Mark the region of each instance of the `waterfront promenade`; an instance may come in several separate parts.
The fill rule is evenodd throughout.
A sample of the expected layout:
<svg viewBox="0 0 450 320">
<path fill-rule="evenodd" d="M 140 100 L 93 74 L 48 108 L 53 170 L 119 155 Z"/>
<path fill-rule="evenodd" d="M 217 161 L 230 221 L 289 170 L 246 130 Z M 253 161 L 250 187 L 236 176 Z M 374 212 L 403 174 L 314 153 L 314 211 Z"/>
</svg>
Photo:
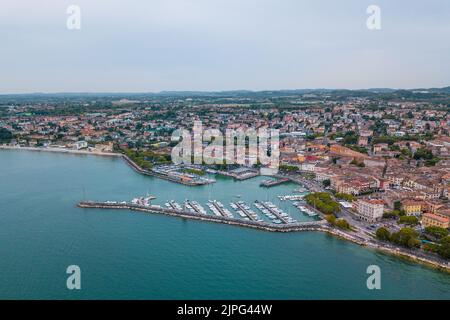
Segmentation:
<svg viewBox="0 0 450 320">
<path fill-rule="evenodd" d="M 118 153 L 110 152 L 89 151 L 85 150 L 79 150 L 63 148 L 49 147 L 46 148 L 42 147 L 24 147 L 4 145 L 0 145 L 0 149 L 8 150 L 12 150 L 35 151 L 44 152 L 63 153 L 74 154 L 85 155 L 108 156 L 116 157 L 120 157 L 123 155 Z"/>
</svg>

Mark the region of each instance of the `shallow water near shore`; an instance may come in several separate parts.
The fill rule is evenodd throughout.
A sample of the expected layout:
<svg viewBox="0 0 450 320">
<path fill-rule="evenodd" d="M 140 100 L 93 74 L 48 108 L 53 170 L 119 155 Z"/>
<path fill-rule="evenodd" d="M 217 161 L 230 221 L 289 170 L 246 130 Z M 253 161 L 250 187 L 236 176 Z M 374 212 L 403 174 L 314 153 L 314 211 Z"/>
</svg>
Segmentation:
<svg viewBox="0 0 450 320">
<path fill-rule="evenodd" d="M 279 202 L 276 195 L 291 194 L 296 184 L 285 184 L 268 189 L 259 187 L 262 177 L 236 182 L 229 178 L 216 177 L 217 183 L 207 186 L 189 187 L 136 173 L 119 158 L 24 151 L 0 150 L 0 298 L 39 299 L 322 299 L 424 299 L 450 299 L 450 275 L 409 261 L 380 253 L 322 233 L 306 232 L 283 234 L 266 232 L 238 227 L 121 210 L 81 209 L 75 206 L 80 200 L 126 200 L 149 193 L 157 197 L 155 203 L 163 205 L 168 200 L 174 199 L 180 203 L 186 199 L 196 200 L 206 208 L 207 199 L 217 199 L 228 206 L 230 201 L 243 200 L 250 204 L 257 200 L 271 200 L 300 221 L 312 220 L 301 213 L 289 202 Z M 75 264 L 81 267 L 81 291 L 66 289 L 66 267 Z M 366 268 L 370 265 L 378 265 L 381 269 L 381 290 L 368 290 Z"/>
</svg>

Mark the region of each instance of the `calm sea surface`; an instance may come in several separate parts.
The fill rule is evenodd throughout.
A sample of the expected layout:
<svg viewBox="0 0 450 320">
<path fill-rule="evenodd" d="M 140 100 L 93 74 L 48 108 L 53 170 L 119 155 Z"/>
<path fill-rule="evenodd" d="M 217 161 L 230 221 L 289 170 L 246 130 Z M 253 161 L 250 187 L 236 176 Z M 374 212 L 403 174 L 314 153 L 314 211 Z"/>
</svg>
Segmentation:
<svg viewBox="0 0 450 320">
<path fill-rule="evenodd" d="M 382 254 L 324 234 L 311 232 L 285 234 L 265 232 L 237 227 L 127 211 L 80 209 L 75 206 L 79 200 L 130 200 L 134 197 L 148 193 L 157 196 L 156 203 L 164 205 L 165 201 L 173 199 L 181 202 L 187 198 L 198 201 L 205 206 L 207 199 L 217 199 L 228 205 L 231 200 L 272 200 L 298 220 L 310 220 L 288 202 L 279 202 L 276 195 L 291 194 L 296 185 L 286 184 L 269 189 L 259 188 L 260 177 L 242 182 L 219 177 L 217 183 L 202 187 L 189 187 L 137 174 L 120 159 L 103 157 L 36 152 L 0 150 L 0 298 L 37 299 L 277 299 L 365 299 L 414 298 L 450 299 L 450 275 L 394 257 Z M 382 290 L 368 290 L 366 286 L 366 268 L 370 265 L 380 265 L 382 276 Z M 66 267 L 74 264 L 80 266 L 82 289 L 70 291 L 66 287 Z"/>
</svg>

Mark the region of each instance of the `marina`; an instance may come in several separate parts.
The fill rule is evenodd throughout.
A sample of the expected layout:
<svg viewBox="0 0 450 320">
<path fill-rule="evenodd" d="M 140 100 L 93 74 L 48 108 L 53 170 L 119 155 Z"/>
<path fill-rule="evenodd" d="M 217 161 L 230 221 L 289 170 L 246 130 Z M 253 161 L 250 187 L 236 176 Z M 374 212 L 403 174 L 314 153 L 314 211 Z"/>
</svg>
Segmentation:
<svg viewBox="0 0 450 320">
<path fill-rule="evenodd" d="M 130 158 L 124 154 L 118 154 L 125 162 L 128 165 L 137 172 L 144 175 L 153 176 L 165 180 L 189 186 L 200 186 L 215 183 L 215 179 L 209 179 L 186 173 L 180 171 L 181 168 L 172 165 L 164 166 L 159 166 L 150 170 L 144 169 L 137 164 Z"/>
<path fill-rule="evenodd" d="M 229 218 L 233 218 L 233 216 L 231 212 L 227 209 L 226 209 L 222 203 L 216 200 L 209 200 L 207 205 L 210 209 L 216 216 L 220 216 Z"/>
<path fill-rule="evenodd" d="M 278 198 L 282 201 L 291 200 L 289 201 L 294 201 L 303 200 L 304 196 L 305 195 L 279 195 Z"/>
<path fill-rule="evenodd" d="M 304 206 L 304 203 L 300 202 L 295 202 L 292 204 L 302 212 L 306 214 L 311 217 L 315 217 L 319 215 L 318 214 L 312 210 L 311 210 Z"/>
<path fill-rule="evenodd" d="M 184 208 L 189 211 L 194 213 L 203 214 L 207 214 L 206 210 L 197 202 L 195 201 L 191 201 L 187 199 L 186 199 L 184 203 Z"/>
<path fill-rule="evenodd" d="M 278 224 L 284 223 L 287 224 L 295 223 L 296 221 L 286 213 L 282 210 L 280 209 L 271 202 L 269 201 L 260 201 L 256 200 L 255 202 L 255 206 L 263 212 L 268 218 L 272 219 L 273 223 Z"/>
<path fill-rule="evenodd" d="M 309 191 L 307 189 L 303 187 L 299 187 L 299 188 L 293 190 L 294 193 L 304 193 Z"/>
<path fill-rule="evenodd" d="M 179 204 L 173 200 L 170 201 L 165 203 L 166 207 L 167 207 L 174 210 L 182 211 L 183 209 L 180 204 Z"/>
<path fill-rule="evenodd" d="M 176 210 L 169 208 L 164 208 L 158 205 L 141 205 L 124 202 L 107 201 L 103 202 L 89 201 L 82 201 L 76 205 L 80 208 L 113 209 L 124 209 L 166 215 L 205 221 L 221 223 L 275 232 L 313 231 L 323 231 L 327 232 L 332 231 L 325 220 L 306 222 L 292 222 L 283 224 L 274 222 L 268 222 L 261 220 L 247 220 L 235 218 L 224 213 L 224 210 L 219 210 L 220 206 L 215 202 L 211 201 L 210 204 L 215 207 L 220 214 L 211 215 L 207 215 L 195 212 L 188 209 L 182 210 Z"/>
<path fill-rule="evenodd" d="M 147 195 L 146 197 L 139 197 L 132 199 L 131 203 L 134 204 L 148 206 L 146 205 L 150 205 L 151 200 L 157 199 L 156 198 L 155 196 L 151 196 Z M 113 201 L 112 203 L 114 203 Z"/>
<path fill-rule="evenodd" d="M 263 221 L 246 203 L 242 201 L 238 201 L 230 204 L 231 207 L 236 210 L 237 213 L 245 220 L 250 220 L 254 221 L 263 222 Z"/>
</svg>

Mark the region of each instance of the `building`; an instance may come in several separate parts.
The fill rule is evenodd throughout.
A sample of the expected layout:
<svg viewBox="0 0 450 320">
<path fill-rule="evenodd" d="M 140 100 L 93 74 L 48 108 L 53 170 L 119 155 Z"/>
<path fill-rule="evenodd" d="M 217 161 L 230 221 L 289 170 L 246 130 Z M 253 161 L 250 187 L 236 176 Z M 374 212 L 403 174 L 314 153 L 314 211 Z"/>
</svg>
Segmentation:
<svg viewBox="0 0 450 320">
<path fill-rule="evenodd" d="M 384 210 L 384 201 L 377 199 L 359 199 L 353 203 L 353 207 L 356 212 L 356 215 L 362 220 L 370 222 L 374 222 L 382 218 Z"/>
<path fill-rule="evenodd" d="M 433 226 L 444 228 L 449 228 L 450 224 L 450 218 L 446 216 L 436 214 L 432 213 L 424 213 L 422 216 L 422 224 L 424 227 Z"/>
<path fill-rule="evenodd" d="M 334 176 L 330 178 L 331 186 L 336 192 L 357 195 L 377 189 L 379 186 L 379 181 L 372 177 L 367 176 L 355 175 L 348 175 L 344 176 Z"/>
<path fill-rule="evenodd" d="M 77 150 L 83 149 L 88 147 L 88 143 L 85 141 L 77 141 L 74 145 Z"/>
<path fill-rule="evenodd" d="M 358 145 L 362 147 L 366 147 L 368 144 L 368 137 L 364 136 L 360 136 L 358 140 Z"/>
<path fill-rule="evenodd" d="M 332 145 L 330 148 L 330 153 L 333 155 L 348 157 L 363 159 L 367 158 L 369 157 L 365 154 L 358 152 L 355 151 L 349 148 L 339 145 Z"/>
<path fill-rule="evenodd" d="M 422 211 L 422 206 L 423 208 L 424 203 L 420 201 L 408 199 L 406 199 L 401 201 L 403 210 L 405 211 L 406 215 L 410 216 L 411 215 L 420 215 Z"/>
</svg>

